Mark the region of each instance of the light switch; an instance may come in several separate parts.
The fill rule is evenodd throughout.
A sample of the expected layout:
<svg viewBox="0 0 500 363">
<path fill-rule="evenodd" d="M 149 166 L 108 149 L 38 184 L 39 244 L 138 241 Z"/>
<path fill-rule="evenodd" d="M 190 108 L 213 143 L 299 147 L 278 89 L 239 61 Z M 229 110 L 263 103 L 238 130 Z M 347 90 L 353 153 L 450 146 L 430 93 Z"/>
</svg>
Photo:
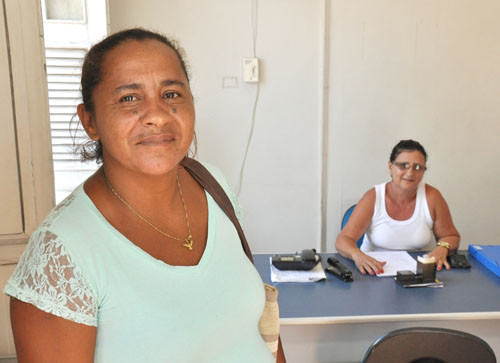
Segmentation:
<svg viewBox="0 0 500 363">
<path fill-rule="evenodd" d="M 245 82 L 248 82 L 255 83 L 259 81 L 259 62 L 258 58 L 244 58 L 243 61 L 243 78 Z"/>
<path fill-rule="evenodd" d="M 233 76 L 226 76 L 222 78 L 222 88 L 238 88 L 238 78 Z"/>
</svg>

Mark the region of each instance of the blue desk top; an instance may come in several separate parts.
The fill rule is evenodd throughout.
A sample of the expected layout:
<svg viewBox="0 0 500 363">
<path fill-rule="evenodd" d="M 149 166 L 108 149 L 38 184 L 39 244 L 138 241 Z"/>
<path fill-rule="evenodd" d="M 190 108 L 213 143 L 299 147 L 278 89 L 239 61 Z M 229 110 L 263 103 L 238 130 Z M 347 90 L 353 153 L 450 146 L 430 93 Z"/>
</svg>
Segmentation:
<svg viewBox="0 0 500 363">
<path fill-rule="evenodd" d="M 254 258 L 255 265 L 264 282 L 277 286 L 279 291 L 280 318 L 332 318 L 377 316 L 381 318 L 397 315 L 466 313 L 468 314 L 491 313 L 496 319 L 500 318 L 500 279 L 471 257 L 467 256 L 472 268 L 468 270 L 454 269 L 437 271 L 437 279 L 444 282 L 444 288 L 405 288 L 396 283 L 393 277 L 381 277 L 362 275 L 350 260 L 344 258 L 337 254 L 321 254 L 323 267 L 327 266 L 327 257 L 333 255 L 352 271 L 354 282 L 346 283 L 329 274 L 326 281 L 307 283 L 271 283 L 270 278 L 269 254 L 256 254 Z M 414 258 L 423 253 L 411 253 Z"/>
</svg>

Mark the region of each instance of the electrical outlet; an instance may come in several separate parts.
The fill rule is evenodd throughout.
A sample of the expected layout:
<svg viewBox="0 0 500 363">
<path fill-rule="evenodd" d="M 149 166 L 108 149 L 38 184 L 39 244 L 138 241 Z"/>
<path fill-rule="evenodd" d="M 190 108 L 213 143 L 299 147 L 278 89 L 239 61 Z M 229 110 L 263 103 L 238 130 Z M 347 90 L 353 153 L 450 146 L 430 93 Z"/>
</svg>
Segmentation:
<svg viewBox="0 0 500 363">
<path fill-rule="evenodd" d="M 243 61 L 243 76 L 244 82 L 248 82 L 253 83 L 259 82 L 259 62 L 258 58 L 244 58 Z"/>
</svg>

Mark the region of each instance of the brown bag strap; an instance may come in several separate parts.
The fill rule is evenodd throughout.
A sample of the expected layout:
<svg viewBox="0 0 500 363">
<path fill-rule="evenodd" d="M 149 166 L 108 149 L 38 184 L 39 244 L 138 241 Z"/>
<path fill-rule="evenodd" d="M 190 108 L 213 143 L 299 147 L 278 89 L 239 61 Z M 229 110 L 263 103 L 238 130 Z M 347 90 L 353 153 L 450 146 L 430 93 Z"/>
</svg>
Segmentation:
<svg viewBox="0 0 500 363">
<path fill-rule="evenodd" d="M 242 228 L 237 217 L 231 201 L 222 187 L 207 169 L 199 162 L 191 158 L 185 157 L 181 163 L 181 164 L 191 175 L 212 197 L 232 222 L 236 229 L 240 238 L 243 249 L 250 260 L 253 264 L 253 258 L 245 236 Z"/>
</svg>

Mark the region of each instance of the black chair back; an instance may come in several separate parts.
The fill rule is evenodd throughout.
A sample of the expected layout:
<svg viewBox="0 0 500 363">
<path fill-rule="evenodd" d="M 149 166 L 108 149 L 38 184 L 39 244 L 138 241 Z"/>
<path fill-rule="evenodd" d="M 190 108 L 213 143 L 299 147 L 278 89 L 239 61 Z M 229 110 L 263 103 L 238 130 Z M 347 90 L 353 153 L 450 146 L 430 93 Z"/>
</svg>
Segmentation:
<svg viewBox="0 0 500 363">
<path fill-rule="evenodd" d="M 364 356 L 363 363 L 386 363 L 390 362 L 399 363 L 496 363 L 495 355 L 492 349 L 485 341 L 478 337 L 471 334 L 455 330 L 439 328 L 412 327 L 393 331 L 376 339 L 371 345 Z"/>
</svg>

